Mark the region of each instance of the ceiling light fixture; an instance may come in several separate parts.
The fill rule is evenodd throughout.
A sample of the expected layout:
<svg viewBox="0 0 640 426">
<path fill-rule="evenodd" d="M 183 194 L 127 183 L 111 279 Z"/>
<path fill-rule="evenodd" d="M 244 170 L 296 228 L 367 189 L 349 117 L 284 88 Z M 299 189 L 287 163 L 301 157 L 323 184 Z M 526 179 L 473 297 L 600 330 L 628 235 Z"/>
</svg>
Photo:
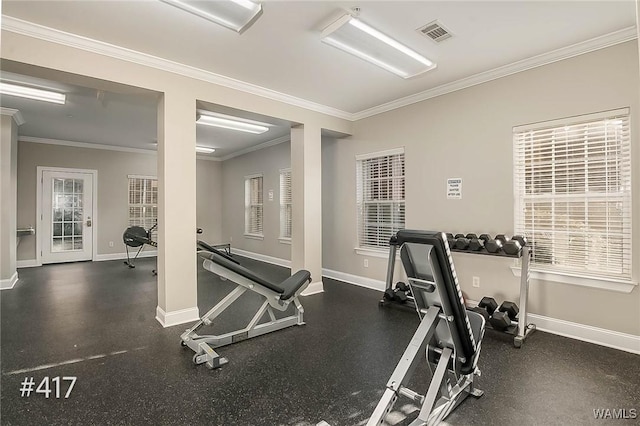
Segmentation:
<svg viewBox="0 0 640 426">
<path fill-rule="evenodd" d="M 201 153 L 208 154 L 215 152 L 215 149 L 213 148 L 201 146 L 196 146 L 195 149 L 197 153 Z"/>
<path fill-rule="evenodd" d="M 349 14 L 345 14 L 322 31 L 322 41 L 326 43 L 378 66 L 406 79 L 413 77 L 435 68 L 435 63 L 406 46 Z"/>
<path fill-rule="evenodd" d="M 6 95 L 15 96 L 30 99 L 44 101 L 59 104 L 65 104 L 66 100 L 66 96 L 65 94 L 42 89 L 17 85 L 4 82 L 0 82 L 0 93 Z"/>
<path fill-rule="evenodd" d="M 269 125 L 265 123 L 224 115 L 222 114 L 209 113 L 207 114 L 197 114 L 197 123 L 200 124 L 227 129 L 239 131 L 256 134 L 261 134 L 267 132 L 269 129 Z"/>
<path fill-rule="evenodd" d="M 263 13 L 262 5 L 249 0 L 200 1 L 196 0 L 161 0 L 163 2 L 233 30 L 241 34 L 249 28 Z"/>
</svg>

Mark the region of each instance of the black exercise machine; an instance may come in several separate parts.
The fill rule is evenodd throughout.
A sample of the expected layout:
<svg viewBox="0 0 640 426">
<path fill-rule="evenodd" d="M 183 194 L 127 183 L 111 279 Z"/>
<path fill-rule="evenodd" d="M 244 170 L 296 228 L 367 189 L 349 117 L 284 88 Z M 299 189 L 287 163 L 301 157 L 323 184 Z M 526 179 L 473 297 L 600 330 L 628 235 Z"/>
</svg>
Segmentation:
<svg viewBox="0 0 640 426">
<path fill-rule="evenodd" d="M 123 234 L 123 240 L 126 249 L 127 259 L 124 263 L 130 268 L 135 268 L 135 261 L 145 245 L 149 245 L 153 247 L 157 247 L 157 242 L 152 240 L 151 236 L 157 225 L 157 221 L 149 230 L 145 230 L 142 226 L 131 226 L 126 229 Z M 135 255 L 131 260 L 129 253 L 129 247 L 138 248 L 138 249 Z"/>
<path fill-rule="evenodd" d="M 411 425 L 434 425 L 445 419 L 467 396 L 481 397 L 484 392 L 474 387 L 474 378 L 480 374 L 477 364 L 485 328 L 485 319 L 479 314 L 465 309 L 448 242 L 445 233 L 423 231 L 401 230 L 394 236 L 414 299 L 414 306 L 421 319 L 421 323 L 406 349 L 387 384 L 386 389 L 367 424 L 368 426 L 383 425 L 397 400 L 403 396 L 420 406 L 420 412 Z M 426 394 L 422 395 L 407 387 L 415 369 L 425 356 L 433 375 Z"/>
<path fill-rule="evenodd" d="M 214 349 L 291 326 L 304 324 L 303 317 L 304 309 L 299 300 L 300 293 L 304 291 L 311 281 L 310 272 L 305 270 L 299 271 L 280 283 L 274 283 L 252 272 L 223 251 L 202 241 L 198 241 L 198 254 L 204 259 L 203 268 L 236 284 L 235 288 L 206 313 L 199 321 L 181 335 L 181 345 L 194 351 L 193 360 L 194 364 L 205 364 L 210 368 L 217 368 L 229 361 L 219 355 Z M 209 325 L 248 289 L 262 297 L 262 303 L 244 328 L 218 335 L 200 335 L 196 332 L 205 325 Z M 281 318 L 276 318 L 274 310 L 284 312 L 293 304 L 293 313 Z"/>
</svg>

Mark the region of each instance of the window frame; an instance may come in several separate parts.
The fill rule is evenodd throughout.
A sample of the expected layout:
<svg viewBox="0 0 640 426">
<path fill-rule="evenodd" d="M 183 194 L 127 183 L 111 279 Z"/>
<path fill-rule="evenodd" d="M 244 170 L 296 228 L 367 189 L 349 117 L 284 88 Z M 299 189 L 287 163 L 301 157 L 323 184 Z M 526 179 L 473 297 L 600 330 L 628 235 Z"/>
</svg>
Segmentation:
<svg viewBox="0 0 640 426">
<path fill-rule="evenodd" d="M 404 213 L 404 219 L 402 223 L 402 227 L 394 227 L 395 222 L 391 219 L 388 223 L 392 229 L 391 234 L 395 228 L 399 229 L 403 229 L 406 224 L 406 160 L 404 147 L 401 147 L 393 149 L 357 155 L 356 156 L 356 228 L 356 246 L 354 250 L 357 254 L 375 257 L 387 257 L 389 249 L 388 240 L 381 245 L 368 245 L 363 243 L 362 235 L 365 222 L 364 214 L 365 216 L 364 204 L 391 204 L 391 206 L 398 204 L 402 205 Z M 396 179 L 401 180 L 402 190 L 404 193 L 404 198 L 400 199 L 394 199 L 393 194 L 396 188 L 392 186 L 392 197 L 390 200 L 374 201 L 364 201 L 364 195 L 366 191 L 363 173 L 363 162 L 370 160 L 379 160 L 385 157 L 402 156 L 403 175 L 393 175 L 388 178 L 392 180 Z M 378 239 L 379 244 L 382 241 Z"/>
<path fill-rule="evenodd" d="M 630 108 L 612 110 L 513 127 L 513 156 L 514 230 L 516 234 L 526 232 L 524 206 L 527 200 L 531 203 L 539 202 L 566 203 L 574 198 L 587 203 L 584 215 L 588 216 L 590 206 L 587 199 L 610 201 L 612 197 L 623 205 L 623 213 L 628 215 L 620 220 L 623 229 L 629 229 L 629 251 L 619 256 L 623 265 L 628 261 L 629 269 L 627 274 L 623 269 L 619 275 L 602 270 L 593 272 L 574 268 L 532 263 L 530 268 L 532 279 L 551 281 L 628 293 L 639 284 L 633 280 L 633 251 L 632 227 L 633 223 L 632 200 L 632 169 L 633 158 L 630 151 L 632 142 L 630 134 L 622 141 L 623 145 L 615 153 L 623 152 L 623 167 L 628 167 L 628 175 L 624 171 L 620 173 L 620 181 L 628 177 L 629 187 L 623 187 L 622 191 L 605 190 L 594 195 L 589 193 L 588 189 L 576 192 L 556 193 L 554 185 L 551 193 L 527 194 L 527 186 L 525 174 L 526 167 L 523 161 L 527 156 L 518 150 L 525 149 L 525 141 L 518 142 L 518 137 L 523 138 L 528 132 L 553 129 L 590 123 L 595 123 L 616 117 L 625 116 L 628 123 L 628 131 L 631 132 Z M 589 164 L 585 161 L 583 181 L 588 182 L 591 175 L 597 178 L 597 174 L 589 175 Z M 553 141 L 550 157 L 554 158 L 558 149 Z M 511 268 L 514 275 L 519 276 L 521 272 L 517 264 Z M 555 159 L 553 164 L 551 182 L 555 182 Z M 585 140 L 585 150 L 589 146 L 599 142 Z M 586 231 L 582 235 L 588 237 L 598 231 Z M 568 162 L 566 175 L 571 176 L 570 164 Z M 608 178 L 601 179 L 607 188 Z M 558 240 L 552 237 L 554 248 Z M 528 186 L 534 185 L 533 181 Z M 628 208 L 628 214 L 624 210 Z M 541 181 L 537 180 L 539 186 Z"/>
<path fill-rule="evenodd" d="M 245 194 L 245 213 L 244 234 L 245 238 L 254 239 L 264 239 L 264 177 L 262 173 L 244 176 Z M 261 207 L 258 212 L 260 212 L 258 222 L 262 232 L 251 232 L 250 225 L 252 207 Z M 254 203 L 251 202 L 252 197 L 251 190 L 251 181 L 258 178 L 261 180 L 260 189 L 260 193 L 258 198 L 262 200 L 262 202 Z"/>
<path fill-rule="evenodd" d="M 147 231 L 157 223 L 158 217 L 158 199 L 159 185 L 157 176 L 137 175 L 127 175 L 127 181 L 128 185 L 127 189 L 128 203 L 128 226 L 141 226 Z M 148 203 L 144 202 L 136 203 L 131 203 L 132 179 L 141 180 L 143 190 L 142 199 L 146 199 L 145 195 L 146 181 L 155 182 L 155 191 L 156 195 L 155 199 L 156 203 Z M 135 218 L 131 216 L 131 208 L 143 208 L 143 215 Z M 151 232 L 151 239 L 157 242 L 157 227 Z M 155 218 L 153 214 L 147 216 L 145 214 L 147 209 L 151 209 L 151 213 L 155 210 Z M 152 182 L 150 186 L 154 186 Z M 150 221 L 154 223 L 147 223 Z"/>
<path fill-rule="evenodd" d="M 285 168 L 279 170 L 279 187 L 280 191 L 279 196 L 280 218 L 280 222 L 279 241 L 284 244 L 291 244 L 292 228 L 292 182 L 291 167 Z M 288 175 L 288 189 L 290 196 L 289 200 L 286 200 L 283 193 L 283 188 L 287 183 L 287 181 L 283 182 L 283 176 L 285 176 Z M 289 207 L 288 221 L 286 214 L 287 206 Z M 286 229 L 289 229 L 289 236 L 286 235 Z"/>
</svg>

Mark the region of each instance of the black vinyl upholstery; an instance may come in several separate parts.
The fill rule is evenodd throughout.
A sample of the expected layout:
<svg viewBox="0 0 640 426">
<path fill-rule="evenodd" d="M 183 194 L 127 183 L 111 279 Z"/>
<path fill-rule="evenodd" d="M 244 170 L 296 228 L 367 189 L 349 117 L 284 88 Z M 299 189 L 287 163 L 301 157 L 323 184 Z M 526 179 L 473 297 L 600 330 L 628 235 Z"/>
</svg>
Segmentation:
<svg viewBox="0 0 640 426">
<path fill-rule="evenodd" d="M 441 232 L 406 230 L 397 231 L 395 244 L 401 246 L 406 243 L 426 244 L 432 246 L 440 271 L 447 294 L 440 296 L 448 299 L 454 319 L 455 328 L 459 336 L 460 344 L 460 355 L 466 359 L 461 368 L 463 373 L 468 374 L 472 369 L 479 343 L 478 334 L 482 334 L 482 330 L 473 330 L 465 307 L 450 253 L 446 235 Z M 416 275 L 416 270 L 412 267 L 411 262 L 403 262 L 407 276 L 432 281 L 433 277 L 422 274 Z"/>
<path fill-rule="evenodd" d="M 280 284 L 273 283 L 254 273 L 248 269 L 242 266 L 234 259 L 229 256 L 225 253 L 210 246 L 202 241 L 198 241 L 198 245 L 209 253 L 208 258 L 215 263 L 275 292 L 280 294 L 280 300 L 287 300 L 293 296 L 304 284 L 311 281 L 311 276 L 309 271 L 305 270 L 300 270 Z"/>
</svg>

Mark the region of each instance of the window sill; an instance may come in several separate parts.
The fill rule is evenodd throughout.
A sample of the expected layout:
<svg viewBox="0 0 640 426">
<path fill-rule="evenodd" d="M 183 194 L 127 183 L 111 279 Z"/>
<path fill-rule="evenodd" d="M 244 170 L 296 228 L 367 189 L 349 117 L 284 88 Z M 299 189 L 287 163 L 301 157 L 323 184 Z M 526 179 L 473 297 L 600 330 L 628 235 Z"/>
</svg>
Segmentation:
<svg viewBox="0 0 640 426">
<path fill-rule="evenodd" d="M 630 293 L 639 283 L 629 280 L 618 280 L 610 278 L 595 277 L 584 275 L 553 272 L 542 270 L 537 270 L 532 268 L 530 272 L 530 279 L 535 280 L 555 282 L 579 286 L 588 287 L 623 293 Z M 518 266 L 511 266 L 512 273 L 517 277 L 521 277 L 521 268 Z"/>
<path fill-rule="evenodd" d="M 248 239 L 260 240 L 264 240 L 264 236 L 263 235 L 253 234 L 244 234 L 244 237 Z"/>
<path fill-rule="evenodd" d="M 280 239 L 279 237 L 279 242 L 282 244 L 291 245 L 291 238 L 287 238 L 281 237 Z"/>
<path fill-rule="evenodd" d="M 381 258 L 385 258 L 385 259 L 389 257 L 389 248 L 382 248 L 378 249 L 372 248 L 367 248 L 357 247 L 353 250 L 355 250 L 356 254 L 365 256 Z"/>
</svg>

